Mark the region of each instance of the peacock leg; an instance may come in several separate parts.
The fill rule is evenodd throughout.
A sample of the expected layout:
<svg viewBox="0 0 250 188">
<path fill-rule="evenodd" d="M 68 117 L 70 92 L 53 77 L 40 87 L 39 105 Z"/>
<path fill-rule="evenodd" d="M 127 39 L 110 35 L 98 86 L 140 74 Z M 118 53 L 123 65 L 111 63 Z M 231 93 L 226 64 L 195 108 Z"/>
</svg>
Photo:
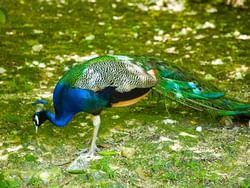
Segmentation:
<svg viewBox="0 0 250 188">
<path fill-rule="evenodd" d="M 96 145 L 96 143 L 98 132 L 101 122 L 100 115 L 97 115 L 93 117 L 93 121 L 94 131 L 92 140 L 90 148 L 88 154 L 89 154 L 91 158 L 92 157 L 94 156 L 96 151 L 100 151 L 99 150 Z"/>
<path fill-rule="evenodd" d="M 101 150 L 97 147 L 96 143 L 98 132 L 100 126 L 101 120 L 100 122 L 100 117 L 101 116 L 98 115 L 94 116 L 92 120 L 93 120 L 93 124 L 94 128 L 93 136 L 90 148 L 89 150 L 85 148 L 86 149 L 83 149 L 76 154 L 85 155 L 89 155 L 89 156 L 93 154 L 95 154 L 95 152 L 99 152 Z"/>
<path fill-rule="evenodd" d="M 67 170 L 67 171 L 72 173 L 76 173 L 80 172 L 88 167 L 90 161 L 96 159 L 100 159 L 100 157 L 96 156 L 95 157 L 95 153 L 99 150 L 96 145 L 96 143 L 98 132 L 101 122 L 100 116 L 98 115 L 97 115 L 93 117 L 93 119 L 94 131 L 92 140 L 90 148 L 88 152 L 86 153 L 81 153 L 80 156 L 75 159 L 69 166 Z"/>
</svg>

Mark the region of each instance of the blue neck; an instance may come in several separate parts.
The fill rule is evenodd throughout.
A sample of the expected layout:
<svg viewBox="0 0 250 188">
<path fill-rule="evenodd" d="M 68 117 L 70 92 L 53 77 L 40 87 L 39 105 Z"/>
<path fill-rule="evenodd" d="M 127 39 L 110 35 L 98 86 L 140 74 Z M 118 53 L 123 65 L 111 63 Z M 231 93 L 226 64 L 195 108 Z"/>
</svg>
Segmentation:
<svg viewBox="0 0 250 188">
<path fill-rule="evenodd" d="M 49 120 L 50 122 L 59 127 L 66 126 L 76 113 L 81 112 L 85 112 L 94 114 L 98 114 L 104 108 L 109 106 L 108 102 L 93 91 L 90 90 L 71 87 L 62 83 L 63 82 L 60 82 L 56 85 L 53 96 L 53 101 L 55 110 L 55 114 L 49 111 L 44 111 L 44 118 Z"/>
<path fill-rule="evenodd" d="M 68 124 L 73 117 L 74 116 L 73 112 L 72 114 L 68 114 L 65 116 L 66 115 L 62 116 L 56 115 L 52 112 L 48 111 L 45 111 L 46 117 L 50 122 L 56 126 L 61 127 L 62 127 Z"/>
</svg>

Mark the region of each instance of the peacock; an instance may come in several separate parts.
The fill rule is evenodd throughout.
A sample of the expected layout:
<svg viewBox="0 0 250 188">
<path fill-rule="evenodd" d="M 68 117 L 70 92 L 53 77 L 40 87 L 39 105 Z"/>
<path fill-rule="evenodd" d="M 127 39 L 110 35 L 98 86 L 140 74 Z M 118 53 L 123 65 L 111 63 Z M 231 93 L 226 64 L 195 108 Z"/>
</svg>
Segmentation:
<svg viewBox="0 0 250 188">
<path fill-rule="evenodd" d="M 148 57 L 113 55 L 105 55 L 90 59 L 82 63 L 78 64 L 66 72 L 62 78 L 58 82 L 55 87 L 53 95 L 53 101 L 55 113 L 47 110 L 37 110 L 33 116 L 33 122 L 37 130 L 47 119 L 56 126 L 62 127 L 68 124 L 75 114 L 81 112 L 85 112 L 93 115 L 93 120 L 94 132 L 90 148 L 85 155 L 92 160 L 98 150 L 96 143 L 98 132 L 101 122 L 100 114 L 104 109 L 112 107 L 123 107 L 135 104 L 146 96 L 152 89 L 163 96 L 199 111 L 206 111 L 215 116 L 227 116 L 250 117 L 250 104 L 246 104 L 241 102 L 224 97 L 224 93 L 219 91 L 215 88 L 209 87 L 205 84 L 198 84 L 196 80 L 177 67 L 156 58 Z M 45 103 L 43 100 L 39 100 L 34 104 L 40 104 Z"/>
</svg>

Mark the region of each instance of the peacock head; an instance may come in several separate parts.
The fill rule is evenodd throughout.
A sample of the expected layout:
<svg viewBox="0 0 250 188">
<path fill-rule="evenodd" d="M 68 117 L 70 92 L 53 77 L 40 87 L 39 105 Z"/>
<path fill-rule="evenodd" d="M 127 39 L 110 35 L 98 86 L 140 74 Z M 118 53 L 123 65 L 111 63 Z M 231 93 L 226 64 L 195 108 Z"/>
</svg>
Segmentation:
<svg viewBox="0 0 250 188">
<path fill-rule="evenodd" d="M 33 116 L 32 120 L 34 125 L 35 125 L 36 131 L 37 134 L 38 129 L 47 119 L 46 115 L 46 111 L 43 110 L 45 104 L 46 105 L 49 103 L 45 100 L 41 99 L 36 101 L 35 102 L 31 104 L 35 106 L 36 106 L 36 111 Z"/>
<path fill-rule="evenodd" d="M 47 120 L 45 111 L 38 111 L 40 112 L 35 112 L 32 119 L 33 121 L 33 123 L 37 129 L 39 127 Z"/>
</svg>

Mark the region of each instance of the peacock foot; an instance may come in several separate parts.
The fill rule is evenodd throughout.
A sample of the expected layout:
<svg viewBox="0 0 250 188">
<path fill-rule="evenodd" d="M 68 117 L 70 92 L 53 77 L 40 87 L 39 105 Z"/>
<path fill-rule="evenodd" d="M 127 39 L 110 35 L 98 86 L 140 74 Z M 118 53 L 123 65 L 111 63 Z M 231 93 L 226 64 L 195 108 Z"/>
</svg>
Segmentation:
<svg viewBox="0 0 250 188">
<path fill-rule="evenodd" d="M 67 169 L 68 172 L 70 173 L 74 173 L 76 174 L 84 172 L 88 167 L 91 161 L 96 160 L 102 159 L 101 158 L 101 157 L 96 155 L 96 152 L 94 151 L 88 151 L 90 152 L 85 152 L 80 154 L 69 166 Z"/>
<path fill-rule="evenodd" d="M 80 155 L 89 153 L 89 151 L 86 147 L 85 149 L 83 149 L 78 152 L 77 151 L 77 155 Z M 94 153 L 101 151 L 100 150 L 95 144 L 94 149 Z"/>
</svg>

